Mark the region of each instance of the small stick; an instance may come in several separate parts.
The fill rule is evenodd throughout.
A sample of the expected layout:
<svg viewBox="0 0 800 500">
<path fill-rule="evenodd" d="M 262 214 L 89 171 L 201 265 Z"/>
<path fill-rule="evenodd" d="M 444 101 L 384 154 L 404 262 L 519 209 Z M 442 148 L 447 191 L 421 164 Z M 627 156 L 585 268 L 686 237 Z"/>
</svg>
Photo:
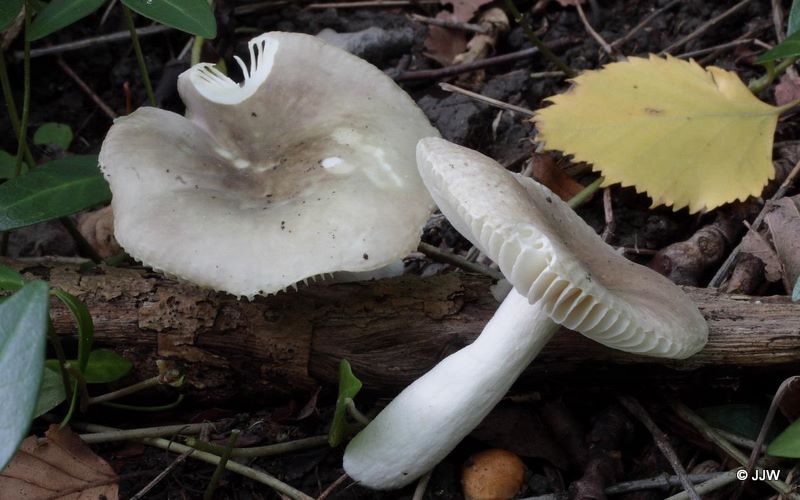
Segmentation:
<svg viewBox="0 0 800 500">
<path fill-rule="evenodd" d="M 335 481 L 329 486 L 318 496 L 316 500 L 324 500 L 334 492 L 340 485 L 350 477 L 345 473 L 344 473 Z"/>
<path fill-rule="evenodd" d="M 613 238 L 615 230 L 616 224 L 614 217 L 610 188 L 605 188 L 603 191 L 603 201 L 604 211 L 605 227 L 602 234 L 603 241 L 608 242 Z"/>
<path fill-rule="evenodd" d="M 31 49 L 30 56 L 32 58 L 78 50 L 88 47 L 114 42 L 124 41 L 130 39 L 130 31 L 117 32 L 51 46 L 40 48 Z M 136 32 L 139 37 L 143 37 L 173 30 L 174 29 L 163 25 L 155 25 L 137 29 Z M 22 60 L 25 54 L 21 51 L 17 51 L 14 54 L 14 60 Z"/>
<path fill-rule="evenodd" d="M 755 40 L 752 38 L 740 38 L 735 40 L 709 47 L 688 52 L 683 53 L 676 56 L 675 57 L 682 59 L 686 59 L 714 52 L 752 43 Z"/>
<path fill-rule="evenodd" d="M 719 15 L 704 23 L 688 35 L 684 37 L 663 49 L 659 54 L 663 55 L 683 46 L 687 43 L 702 35 L 709 29 L 726 18 L 740 10 L 748 4 L 752 0 L 741 0 L 740 2 Z"/>
<path fill-rule="evenodd" d="M 662 7 L 656 10 L 647 16 L 624 36 L 610 43 L 610 46 L 615 49 L 619 46 L 625 43 L 641 30 L 651 23 L 654 19 L 682 2 L 682 0 L 673 0 L 673 1 Z"/>
<path fill-rule="evenodd" d="M 737 480 L 737 472 L 743 468 L 740 467 L 735 469 L 724 472 L 696 486 L 695 491 L 700 494 L 710 493 L 727 485 Z M 690 498 L 685 490 L 675 495 L 669 497 L 665 500 L 687 500 Z"/>
<path fill-rule="evenodd" d="M 393 78 L 399 82 L 430 79 L 439 79 L 493 66 L 515 62 L 529 58 L 538 53 L 539 49 L 535 47 L 521 50 L 468 63 L 460 64 L 437 69 L 410 71 L 403 72 Z M 573 38 L 563 38 L 554 41 L 549 44 L 551 48 L 556 49 L 575 43 Z"/>
<path fill-rule="evenodd" d="M 411 19 L 420 23 L 451 29 L 472 32 L 480 34 L 486 33 L 487 29 L 480 25 L 471 23 L 455 21 L 451 19 L 444 19 L 434 18 L 412 13 L 410 16 Z"/>
<path fill-rule="evenodd" d="M 467 260 L 459 255 L 443 250 L 424 242 L 419 243 L 418 250 L 429 258 L 455 266 L 470 272 L 479 273 L 487 276 L 494 280 L 499 280 L 503 279 L 503 275 L 498 271 L 491 269 L 487 267 Z"/>
<path fill-rule="evenodd" d="M 420 478 L 418 482 L 412 497 L 412 500 L 423 500 L 425 495 L 426 490 L 432 475 L 432 471 L 429 471 Z"/>
<path fill-rule="evenodd" d="M 680 480 L 682 486 L 691 500 L 701 500 L 700 496 L 695 490 L 693 485 L 687 477 L 687 473 L 675 451 L 672 447 L 667 436 L 655 423 L 647 412 L 635 398 L 628 396 L 620 396 L 617 397 L 618 402 L 643 424 L 651 434 L 655 443 L 664 456 L 668 461 Z"/>
<path fill-rule="evenodd" d="M 765 203 L 758 215 L 752 224 L 752 228 L 755 232 L 759 230 L 771 202 L 783 197 L 794 182 L 795 178 L 800 174 L 800 160 L 794 167 L 775 193 L 766 204 Z M 740 242 L 733 250 L 709 283 L 707 287 L 715 288 L 720 286 L 727 277 L 729 271 L 740 251 L 743 242 Z"/>
<path fill-rule="evenodd" d="M 155 427 L 131 429 L 120 430 L 112 432 L 104 432 L 85 434 L 81 434 L 79 437 L 88 444 L 93 444 L 136 439 L 148 437 L 159 437 L 170 436 L 176 434 L 195 434 L 200 432 L 204 426 L 210 425 L 208 424 L 182 424 L 178 425 L 172 425 Z"/>
<path fill-rule="evenodd" d="M 127 6 L 123 5 L 122 8 L 129 30 L 133 47 L 138 64 L 142 79 L 150 105 L 156 108 L 157 104 L 150 79 L 149 73 L 143 54 L 134 22 L 133 16 L 130 10 Z"/>
<path fill-rule="evenodd" d="M 555 78 L 560 78 L 565 76 L 564 72 L 560 71 L 544 71 L 540 72 L 536 72 L 529 74 L 530 78 L 534 79 Z"/>
<path fill-rule="evenodd" d="M 157 475 L 147 484 L 134 495 L 130 500 L 138 500 L 142 498 L 154 487 L 159 483 L 176 467 L 184 461 L 193 451 L 189 450 L 181 454 L 174 460 L 162 471 Z"/>
<path fill-rule="evenodd" d="M 59 66 L 78 86 L 107 116 L 113 120 L 119 117 L 73 70 L 60 56 L 57 60 Z"/>
<path fill-rule="evenodd" d="M 281 7 L 293 3 L 289 0 L 269 0 L 260 2 L 238 6 L 234 8 L 234 15 L 243 15 L 252 14 L 262 10 L 278 7 Z"/>
<path fill-rule="evenodd" d="M 463 88 L 445 82 L 438 84 L 443 91 L 458 93 L 498 108 L 514 112 L 517 112 L 529 116 L 533 116 L 534 112 L 527 108 L 503 102 Z"/>
<path fill-rule="evenodd" d="M 658 477 L 636 480 L 620 483 L 607 487 L 603 492 L 609 495 L 616 495 L 629 492 L 653 489 L 666 489 L 682 485 L 680 478 L 674 475 L 670 476 L 663 475 Z M 718 473 L 695 474 L 690 474 L 686 476 L 693 484 L 702 483 L 725 474 L 725 472 L 716 472 Z"/>
<path fill-rule="evenodd" d="M 727 431 L 715 427 L 714 429 L 718 434 L 732 443 L 738 446 L 746 448 L 750 450 L 755 449 L 755 441 Z M 761 450 L 762 453 L 766 451 L 766 446 L 762 445 Z"/>
<path fill-rule="evenodd" d="M 576 2 L 575 6 L 581 20 L 586 30 L 590 35 L 601 47 L 608 55 L 620 61 L 626 58 L 620 54 L 592 27 L 586 15 L 580 2 Z"/>
<path fill-rule="evenodd" d="M 572 77 L 576 76 L 576 72 L 552 52 L 551 48 L 543 42 L 532 28 L 524 17 L 517 8 L 513 0 L 505 0 L 505 4 L 507 9 L 511 14 L 516 23 L 523 29 L 528 39 L 542 54 L 548 60 L 560 70 L 564 72 L 567 77 Z"/>
</svg>

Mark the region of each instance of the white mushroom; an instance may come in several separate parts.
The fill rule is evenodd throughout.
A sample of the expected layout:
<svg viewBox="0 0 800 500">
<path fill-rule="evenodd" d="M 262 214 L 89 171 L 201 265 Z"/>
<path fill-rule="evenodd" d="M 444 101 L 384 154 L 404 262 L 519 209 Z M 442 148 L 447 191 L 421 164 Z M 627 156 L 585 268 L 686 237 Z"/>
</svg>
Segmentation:
<svg viewBox="0 0 800 500">
<path fill-rule="evenodd" d="M 304 279 L 337 271 L 362 272 L 385 267 L 414 250 L 433 204 L 419 176 L 413 156 L 418 139 L 439 135 L 410 97 L 378 69 L 356 57 L 306 34 L 267 33 L 250 41 L 250 65 L 237 58 L 245 78 L 239 85 L 209 64 L 198 64 L 179 76 L 178 88 L 187 108 L 186 117 L 167 111 L 146 107 L 116 121 L 103 143 L 99 162 L 112 188 L 116 239 L 129 254 L 144 263 L 197 284 L 243 296 L 275 292 Z"/>
<path fill-rule="evenodd" d="M 408 387 L 350 442 L 343 459 L 346 472 L 366 487 L 386 489 L 402 487 L 434 467 L 488 414 L 561 325 L 612 348 L 650 356 L 681 359 L 700 351 L 707 339 L 707 325 L 695 305 L 674 284 L 652 270 L 633 263 L 618 255 L 573 211 L 550 190 L 529 178 L 513 175 L 488 157 L 440 139 L 424 139 L 417 145 L 417 160 L 422 178 L 442 212 L 460 233 L 497 264 L 514 287 L 475 342 L 441 361 L 434 368 Z"/>
</svg>

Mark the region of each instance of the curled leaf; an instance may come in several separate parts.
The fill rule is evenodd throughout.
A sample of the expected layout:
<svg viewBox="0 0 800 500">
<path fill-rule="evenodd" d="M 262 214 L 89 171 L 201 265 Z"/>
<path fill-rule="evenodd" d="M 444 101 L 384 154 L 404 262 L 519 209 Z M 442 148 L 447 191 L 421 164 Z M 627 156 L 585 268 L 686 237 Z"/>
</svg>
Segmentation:
<svg viewBox="0 0 800 500">
<path fill-rule="evenodd" d="M 588 71 L 574 79 L 574 89 L 549 99 L 553 104 L 537 112 L 534 118 L 542 141 L 548 149 L 556 149 L 575 156 L 575 160 L 588 162 L 605 177 L 604 186 L 619 183 L 644 191 L 654 199 L 654 205 L 666 205 L 678 210 L 688 206 L 690 212 L 709 210 L 726 203 L 758 195 L 774 172 L 771 157 L 773 137 L 780 109 L 759 101 L 734 73 L 715 67 L 704 69 L 694 62 L 652 56 L 648 59 L 631 57 L 625 62 L 612 63 L 597 71 Z"/>
</svg>

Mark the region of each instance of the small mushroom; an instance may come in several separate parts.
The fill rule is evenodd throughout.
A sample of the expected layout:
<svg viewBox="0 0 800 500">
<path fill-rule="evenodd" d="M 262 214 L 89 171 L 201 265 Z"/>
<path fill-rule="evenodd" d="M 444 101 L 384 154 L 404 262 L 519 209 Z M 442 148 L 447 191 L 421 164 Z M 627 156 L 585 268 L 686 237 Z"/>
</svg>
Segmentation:
<svg viewBox="0 0 800 500">
<path fill-rule="evenodd" d="M 418 174 L 413 153 L 418 139 L 439 135 L 410 97 L 378 69 L 359 58 L 306 34 L 267 33 L 249 41 L 250 64 L 236 57 L 245 79 L 239 85 L 211 65 L 199 63 L 179 76 L 178 90 L 187 107 L 186 116 L 147 106 L 115 122 L 103 143 L 99 161 L 113 193 L 114 226 L 117 240 L 130 255 L 148 265 L 200 285 L 248 297 L 276 292 L 301 280 L 338 271 L 356 273 L 380 269 L 414 251 L 433 204 Z"/>
<path fill-rule="evenodd" d="M 513 288 L 478 338 L 472 344 L 447 357 L 398 395 L 348 446 L 343 459 L 346 472 L 363 485 L 380 490 L 402 487 L 434 467 L 487 415 L 561 325 L 612 348 L 648 356 L 681 359 L 700 351 L 707 339 L 707 324 L 695 305 L 674 284 L 652 270 L 629 261 L 615 252 L 565 203 L 545 187 L 526 177 L 516 176 L 486 156 L 437 138 L 424 139 L 417 145 L 417 160 L 422 178 L 442 212 L 462 235 L 497 263 Z"/>
<path fill-rule="evenodd" d="M 466 500 L 504 500 L 513 498 L 523 486 L 525 474 L 525 465 L 517 455 L 509 451 L 498 449 L 488 449 L 472 455 L 463 466 L 461 479 L 464 496 Z"/>
</svg>

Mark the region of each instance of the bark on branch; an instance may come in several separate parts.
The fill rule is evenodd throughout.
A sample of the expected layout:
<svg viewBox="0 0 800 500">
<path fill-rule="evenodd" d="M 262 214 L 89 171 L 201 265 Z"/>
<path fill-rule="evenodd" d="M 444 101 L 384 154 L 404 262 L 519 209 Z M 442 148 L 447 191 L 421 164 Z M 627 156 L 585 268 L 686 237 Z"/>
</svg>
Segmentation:
<svg viewBox="0 0 800 500">
<path fill-rule="evenodd" d="M 155 359 L 170 359 L 186 371 L 188 392 L 206 402 L 295 394 L 323 384 L 336 384 L 338 360 L 346 357 L 369 391 L 389 393 L 398 390 L 432 367 L 437 361 L 474 340 L 498 306 L 487 289 L 491 283 L 484 277 L 457 273 L 425 278 L 410 277 L 366 283 L 319 285 L 250 302 L 176 282 L 147 270 L 104 268 L 82 274 L 74 264 L 5 262 L 28 275 L 45 279 L 84 300 L 94 317 L 96 344 L 114 350 L 133 360 L 141 377 L 153 373 Z M 751 368 L 795 368 L 800 360 L 800 304 L 792 304 L 787 297 L 752 297 L 721 294 L 712 289 L 688 288 L 684 289 L 699 306 L 710 325 L 710 342 L 704 351 L 686 361 L 666 361 L 628 355 L 606 348 L 570 331 L 559 332 L 525 374 L 523 382 L 583 380 L 589 381 L 649 377 L 665 382 L 701 377 L 708 370 L 731 372 Z M 54 302 L 52 314 L 57 332 L 75 336 L 75 327 L 69 313 Z"/>
</svg>

